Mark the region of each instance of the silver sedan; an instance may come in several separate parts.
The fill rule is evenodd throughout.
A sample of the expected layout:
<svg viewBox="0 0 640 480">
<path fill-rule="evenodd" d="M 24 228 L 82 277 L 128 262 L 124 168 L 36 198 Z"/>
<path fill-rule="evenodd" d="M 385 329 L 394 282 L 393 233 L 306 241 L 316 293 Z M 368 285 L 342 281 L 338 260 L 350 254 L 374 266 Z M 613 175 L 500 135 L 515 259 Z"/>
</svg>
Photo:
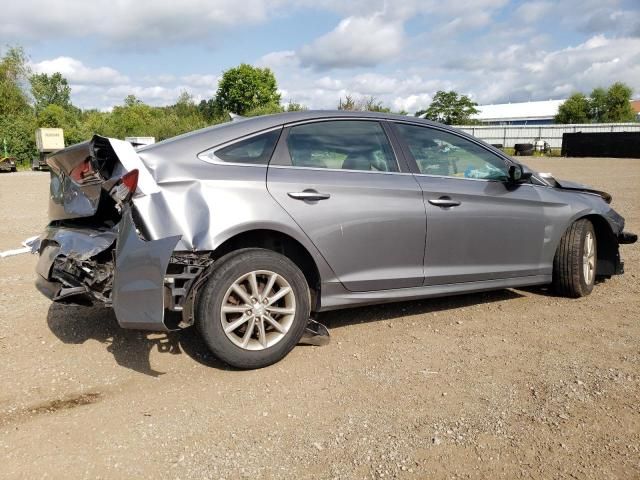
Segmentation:
<svg viewBox="0 0 640 480">
<path fill-rule="evenodd" d="M 311 327 L 313 313 L 346 307 L 512 287 L 549 284 L 561 295 L 579 297 L 590 294 L 597 279 L 623 273 L 618 244 L 636 242 L 636 236 L 623 231 L 624 219 L 608 206 L 612 198 L 603 192 L 532 171 L 492 147 L 452 128 L 415 118 L 360 112 L 309 111 L 235 120 L 138 149 L 123 141 L 99 137 L 56 153 L 47 160 L 51 170 L 50 223 L 33 247 L 39 255 L 37 288 L 54 301 L 80 304 L 101 303 L 112 306 L 121 327 L 160 330 L 197 326 L 214 355 L 237 368 L 260 368 L 282 359 Z"/>
</svg>

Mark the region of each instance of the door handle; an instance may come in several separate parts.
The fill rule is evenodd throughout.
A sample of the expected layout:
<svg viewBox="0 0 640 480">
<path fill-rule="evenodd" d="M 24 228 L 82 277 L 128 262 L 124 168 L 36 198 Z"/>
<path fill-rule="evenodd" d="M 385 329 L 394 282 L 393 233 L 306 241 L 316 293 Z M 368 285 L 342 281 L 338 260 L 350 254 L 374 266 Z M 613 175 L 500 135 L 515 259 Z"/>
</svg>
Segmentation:
<svg viewBox="0 0 640 480">
<path fill-rule="evenodd" d="M 331 194 L 327 193 L 320 193 L 315 190 L 311 189 L 307 189 L 301 192 L 288 192 L 288 196 L 294 199 L 309 201 L 315 201 L 329 199 Z"/>
<path fill-rule="evenodd" d="M 456 200 L 451 199 L 449 196 L 443 196 L 437 199 L 429 199 L 428 202 L 433 205 L 436 206 L 444 208 L 449 207 L 453 207 L 461 205 L 461 202 Z"/>
</svg>

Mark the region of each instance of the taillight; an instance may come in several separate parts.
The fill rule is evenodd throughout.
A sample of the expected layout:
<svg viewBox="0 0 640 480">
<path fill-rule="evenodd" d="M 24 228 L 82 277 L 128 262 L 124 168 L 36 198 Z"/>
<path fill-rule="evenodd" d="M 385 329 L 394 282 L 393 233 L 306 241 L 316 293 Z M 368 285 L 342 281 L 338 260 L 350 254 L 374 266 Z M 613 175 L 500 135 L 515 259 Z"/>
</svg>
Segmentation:
<svg viewBox="0 0 640 480">
<path fill-rule="evenodd" d="M 110 194 L 118 204 L 128 201 L 135 192 L 138 183 L 139 171 L 134 169 L 124 175 L 116 185 L 111 189 Z"/>
<path fill-rule="evenodd" d="M 124 175 L 121 179 L 122 183 L 127 187 L 132 194 L 134 193 L 137 187 L 139 173 L 138 169 L 134 169 Z"/>
</svg>

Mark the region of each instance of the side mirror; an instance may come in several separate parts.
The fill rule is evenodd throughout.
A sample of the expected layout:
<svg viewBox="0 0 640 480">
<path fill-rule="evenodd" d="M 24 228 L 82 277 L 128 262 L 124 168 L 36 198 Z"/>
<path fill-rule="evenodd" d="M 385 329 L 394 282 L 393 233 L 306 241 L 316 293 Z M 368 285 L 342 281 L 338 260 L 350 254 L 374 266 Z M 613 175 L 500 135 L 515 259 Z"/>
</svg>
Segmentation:
<svg viewBox="0 0 640 480">
<path fill-rule="evenodd" d="M 509 166 L 508 174 L 509 176 L 509 183 L 515 184 L 522 183 L 528 180 L 532 175 L 530 172 L 525 172 L 521 164 L 513 164 Z"/>
</svg>

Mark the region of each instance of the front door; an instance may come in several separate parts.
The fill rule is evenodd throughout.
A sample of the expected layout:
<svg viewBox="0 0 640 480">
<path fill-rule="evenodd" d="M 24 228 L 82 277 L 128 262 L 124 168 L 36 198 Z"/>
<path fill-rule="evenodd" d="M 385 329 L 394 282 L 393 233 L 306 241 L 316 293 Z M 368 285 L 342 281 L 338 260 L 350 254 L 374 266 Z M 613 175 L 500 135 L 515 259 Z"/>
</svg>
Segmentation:
<svg viewBox="0 0 640 480">
<path fill-rule="evenodd" d="M 369 120 L 332 120 L 301 124 L 285 129 L 268 169 L 267 186 L 270 193 L 289 214 L 317 247 L 344 286 L 351 291 L 367 291 L 420 286 L 423 282 L 423 259 L 425 244 L 426 216 L 420 186 L 409 172 L 401 172 L 396 156 L 381 123 Z"/>
<path fill-rule="evenodd" d="M 474 141 L 440 129 L 397 122 L 395 128 L 406 146 L 407 154 L 417 169 L 416 177 L 423 191 L 427 217 L 427 239 L 425 253 L 425 285 L 435 285 L 549 274 L 549 266 L 544 263 L 542 254 L 549 230 L 545 214 L 546 205 L 540 198 L 537 188 L 529 184 L 514 186 L 507 184 L 508 166 L 506 160 Z"/>
</svg>

